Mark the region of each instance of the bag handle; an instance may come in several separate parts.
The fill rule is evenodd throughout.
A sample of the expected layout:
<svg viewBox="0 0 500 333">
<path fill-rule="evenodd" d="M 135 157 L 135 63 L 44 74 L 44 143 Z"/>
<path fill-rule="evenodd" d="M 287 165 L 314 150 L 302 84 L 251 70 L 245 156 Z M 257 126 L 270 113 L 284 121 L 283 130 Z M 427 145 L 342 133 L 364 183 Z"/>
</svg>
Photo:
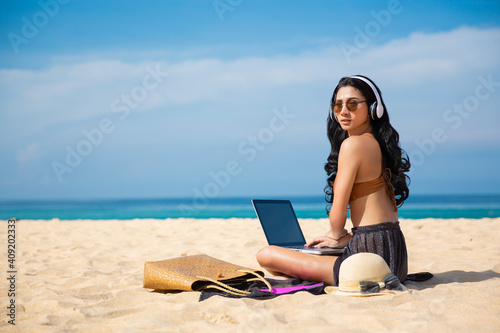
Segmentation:
<svg viewBox="0 0 500 333">
<path fill-rule="evenodd" d="M 272 288 L 271 284 L 260 275 L 255 272 L 254 271 L 241 269 L 242 270 L 238 270 L 238 271 L 251 274 L 257 277 L 249 280 L 250 281 L 255 281 L 259 280 L 263 282 L 268 288 L 268 292 L 272 292 Z"/>
<path fill-rule="evenodd" d="M 225 283 L 209 278 L 200 276 L 196 276 L 197 279 L 214 283 L 216 285 L 206 286 L 201 289 L 217 289 L 230 294 L 237 296 L 246 296 L 250 294 L 250 292 L 242 290 L 232 287 Z M 272 288 L 269 282 L 260 275 L 253 271 L 241 269 L 236 271 L 249 274 L 256 276 L 256 278 L 249 279 L 248 281 L 254 281 L 259 280 L 266 284 L 270 292 L 272 292 Z"/>
</svg>

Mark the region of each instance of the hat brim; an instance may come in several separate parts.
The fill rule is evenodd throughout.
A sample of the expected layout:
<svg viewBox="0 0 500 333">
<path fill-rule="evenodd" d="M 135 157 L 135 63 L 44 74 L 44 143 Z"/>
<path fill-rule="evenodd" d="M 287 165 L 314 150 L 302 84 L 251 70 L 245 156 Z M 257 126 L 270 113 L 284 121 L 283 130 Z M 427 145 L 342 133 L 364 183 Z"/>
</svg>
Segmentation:
<svg viewBox="0 0 500 333">
<path fill-rule="evenodd" d="M 354 292 L 350 292 L 340 291 L 338 287 L 328 286 L 329 287 L 325 287 L 324 291 L 328 294 L 342 296 L 364 297 L 377 296 L 381 296 L 390 294 L 394 295 L 395 294 L 401 293 L 401 291 L 395 291 L 384 289 L 376 293 L 368 293 Z"/>
</svg>

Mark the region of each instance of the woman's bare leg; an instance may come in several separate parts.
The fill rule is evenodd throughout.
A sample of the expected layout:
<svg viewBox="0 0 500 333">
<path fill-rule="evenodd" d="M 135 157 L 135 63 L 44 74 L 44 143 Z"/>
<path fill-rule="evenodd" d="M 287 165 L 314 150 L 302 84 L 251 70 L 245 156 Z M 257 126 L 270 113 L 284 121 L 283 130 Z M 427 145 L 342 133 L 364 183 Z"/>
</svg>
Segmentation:
<svg viewBox="0 0 500 333">
<path fill-rule="evenodd" d="M 333 273 L 333 266 L 338 256 L 316 255 L 312 255 L 276 246 L 268 246 L 257 252 L 257 259 L 260 265 L 274 275 L 287 275 L 309 281 L 320 281 L 332 285 L 334 284 Z"/>
</svg>

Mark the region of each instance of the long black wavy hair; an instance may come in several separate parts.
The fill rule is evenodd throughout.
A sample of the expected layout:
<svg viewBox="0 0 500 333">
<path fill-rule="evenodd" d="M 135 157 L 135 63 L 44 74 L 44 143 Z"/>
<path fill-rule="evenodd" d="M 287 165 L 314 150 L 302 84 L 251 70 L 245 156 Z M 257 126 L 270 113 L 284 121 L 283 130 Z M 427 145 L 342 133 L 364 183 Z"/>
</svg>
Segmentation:
<svg viewBox="0 0 500 333">
<path fill-rule="evenodd" d="M 355 75 L 365 78 L 370 81 L 377 90 L 385 110 L 384 114 L 381 118 L 373 119 L 369 116 L 372 127 L 372 133 L 378 142 L 381 148 L 384 164 L 384 168 L 390 168 L 392 176 L 391 180 L 394 190 L 397 206 L 400 207 L 409 195 L 409 187 L 410 179 L 406 174 L 410 169 L 410 162 L 406 153 L 400 146 L 398 132 L 394 129 L 390 123 L 387 109 L 383 101 L 380 89 L 369 78 L 359 75 Z M 329 115 L 327 122 L 327 135 L 331 145 L 331 151 L 324 168 L 328 176 L 327 183 L 325 190 L 325 198 L 328 203 L 326 210 L 328 215 L 330 210 L 334 195 L 333 186 L 338 170 L 338 161 L 339 151 L 342 143 L 348 136 L 348 132 L 342 129 L 339 123 Z M 338 90 L 343 87 L 350 86 L 358 90 L 364 97 L 367 101 L 367 106 L 369 106 L 377 100 L 375 94 L 368 84 L 362 80 L 350 77 L 343 77 L 340 80 L 333 93 L 331 100 L 331 104 L 335 102 Z"/>
</svg>

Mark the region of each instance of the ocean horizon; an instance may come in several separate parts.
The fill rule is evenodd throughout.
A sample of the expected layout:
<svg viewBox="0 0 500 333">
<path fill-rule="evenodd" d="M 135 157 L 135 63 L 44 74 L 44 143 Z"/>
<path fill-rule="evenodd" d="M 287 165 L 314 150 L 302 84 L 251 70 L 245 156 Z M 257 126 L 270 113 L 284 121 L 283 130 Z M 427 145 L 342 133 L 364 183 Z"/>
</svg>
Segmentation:
<svg viewBox="0 0 500 333">
<path fill-rule="evenodd" d="M 48 220 L 52 219 L 69 220 L 87 219 L 94 220 L 108 220 L 112 219 L 123 220 L 151 218 L 155 219 L 178 218 L 197 218 L 201 219 L 218 218 L 256 218 L 250 197 L 228 197 L 224 198 L 170 198 L 136 199 L 78 199 L 56 200 L 0 200 L 0 219 L 5 220 L 13 218 L 20 220 Z M 466 218 L 475 219 L 500 217 L 500 194 L 448 195 L 431 195 L 415 194 L 410 197 L 399 210 L 399 218 L 405 219 L 440 218 L 447 219 Z M 326 202 L 322 196 L 279 197 L 275 196 L 264 196 L 257 199 L 287 199 L 291 201 L 298 218 L 326 218 Z"/>
</svg>

